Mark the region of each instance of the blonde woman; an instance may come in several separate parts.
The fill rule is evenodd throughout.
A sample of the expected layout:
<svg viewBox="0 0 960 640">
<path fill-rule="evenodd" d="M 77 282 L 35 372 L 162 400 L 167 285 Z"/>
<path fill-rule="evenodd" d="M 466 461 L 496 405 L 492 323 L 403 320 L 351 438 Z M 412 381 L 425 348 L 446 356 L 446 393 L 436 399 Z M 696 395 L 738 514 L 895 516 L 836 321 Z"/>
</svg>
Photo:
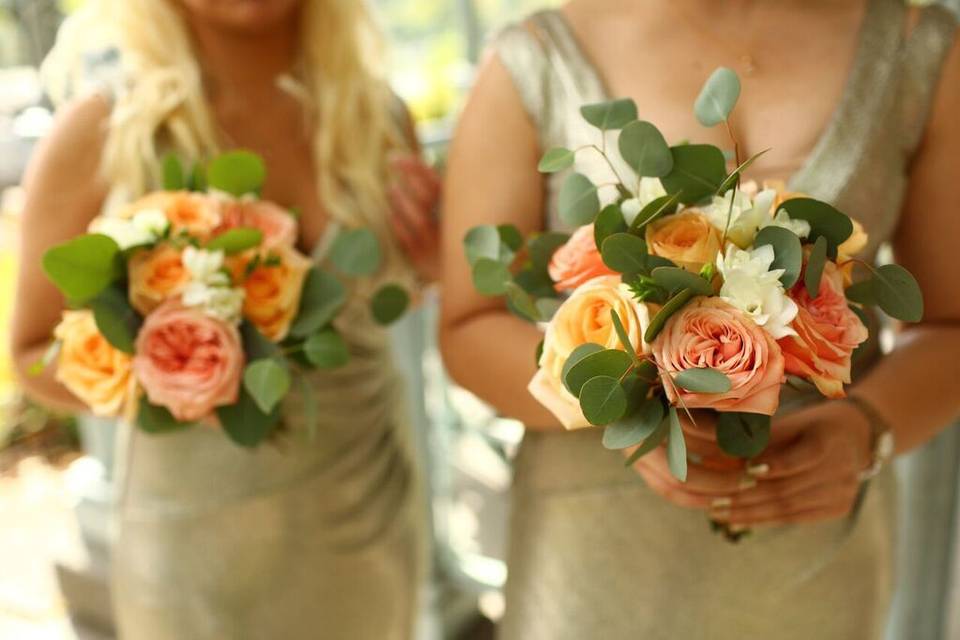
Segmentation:
<svg viewBox="0 0 960 640">
<path fill-rule="evenodd" d="M 269 168 L 263 197 L 301 210 L 302 249 L 320 258 L 327 239 L 336 228 L 363 225 L 377 229 L 388 254 L 383 278 L 411 282 L 433 278 L 436 240 L 432 211 L 439 192 L 435 175 L 414 157 L 408 118 L 380 75 L 379 37 L 364 3 L 353 0 L 90 0 L 65 26 L 45 70 L 55 97 L 79 92 L 92 75 L 84 66 L 101 42 L 118 44 L 123 73 L 108 91 L 78 97 L 61 108 L 55 130 L 38 151 L 26 178 L 27 197 L 14 333 L 15 358 L 24 373 L 42 351 L 64 303 L 40 272 L 40 256 L 48 246 L 80 233 L 101 209 L 159 186 L 155 172 L 159 156 L 171 150 L 192 163 L 225 148 L 250 148 L 263 156 Z M 353 360 L 345 369 L 296 382 L 314 387 L 320 424 L 315 434 L 306 434 L 304 397 L 296 392 L 286 408 L 283 439 L 250 452 L 235 446 L 215 430 L 199 428 L 158 437 L 121 426 L 117 542 L 113 559 L 115 608 L 121 637 L 145 640 L 300 638 L 403 640 L 411 635 L 420 560 L 412 472 L 397 426 L 397 381 L 389 363 L 386 335 L 368 319 L 363 291 L 356 291 L 340 326 L 351 345 Z M 28 391 L 50 403 L 77 410 L 81 406 L 51 377 L 23 376 Z"/>
</svg>

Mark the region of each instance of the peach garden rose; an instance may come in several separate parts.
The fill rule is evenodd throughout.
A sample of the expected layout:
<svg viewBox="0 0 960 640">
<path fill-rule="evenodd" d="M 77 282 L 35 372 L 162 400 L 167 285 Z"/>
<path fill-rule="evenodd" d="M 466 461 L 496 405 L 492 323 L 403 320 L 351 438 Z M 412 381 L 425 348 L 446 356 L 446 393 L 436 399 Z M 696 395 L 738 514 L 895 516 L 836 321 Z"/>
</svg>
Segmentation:
<svg viewBox="0 0 960 640">
<path fill-rule="evenodd" d="M 714 263 L 721 248 L 720 233 L 705 216 L 695 210 L 690 210 L 662 218 L 646 226 L 646 240 L 649 253 L 669 260 L 688 271 L 698 273 L 705 263 Z"/>
<path fill-rule="evenodd" d="M 622 283 L 618 276 L 604 276 L 594 279 L 579 287 L 560 307 L 547 327 L 539 370 L 528 386 L 530 393 L 559 419 L 566 429 L 575 429 L 590 426 L 583 414 L 578 401 L 564 386 L 561 377 L 564 363 L 576 347 L 586 343 L 594 343 L 608 349 L 623 349 L 611 319 L 611 310 L 615 310 L 623 322 L 631 343 L 643 350 L 648 349 L 641 339 L 651 317 L 645 304 L 636 301 L 628 287 Z"/>
<path fill-rule="evenodd" d="M 297 221 L 291 213 L 272 203 L 265 201 L 225 200 L 221 203 L 221 223 L 214 235 L 218 234 L 233 228 L 246 227 L 260 230 L 263 234 L 262 246 L 266 248 L 272 248 L 284 245 L 293 247 L 297 237 Z"/>
<path fill-rule="evenodd" d="M 282 245 L 261 256 L 259 265 L 249 274 L 244 273 L 250 260 L 255 259 L 253 255 L 247 255 L 233 262 L 234 280 L 242 285 L 245 292 L 243 315 L 253 323 L 264 336 L 273 341 L 279 341 L 285 338 L 298 311 L 305 277 L 312 264 L 310 260 L 291 247 Z"/>
<path fill-rule="evenodd" d="M 554 252 L 548 270 L 557 291 L 571 291 L 588 281 L 599 276 L 610 275 L 614 273 L 604 263 L 596 245 L 594 234 L 594 225 L 590 224 L 577 229 L 566 243 Z"/>
<path fill-rule="evenodd" d="M 662 373 L 665 391 L 672 404 L 682 404 L 688 408 L 712 409 L 724 412 L 741 412 L 773 415 L 779 406 L 780 386 L 784 381 L 784 357 L 779 346 L 769 334 L 739 310 L 718 298 L 699 297 L 695 299 L 671 317 L 651 346 L 653 355 Z M 688 369 L 710 367 L 723 373 L 730 379 L 731 389 L 725 393 L 710 394 L 690 392 L 676 387 L 666 378 Z"/>
<path fill-rule="evenodd" d="M 132 306 L 143 315 L 148 314 L 166 300 L 179 295 L 190 281 L 190 274 L 183 263 L 181 251 L 167 244 L 162 244 L 153 249 L 136 251 L 128 262 L 129 284 L 129 295 Z"/>
<path fill-rule="evenodd" d="M 60 324 L 54 330 L 54 337 L 61 342 L 57 363 L 56 379 L 90 408 L 95 415 L 109 417 L 120 415 L 131 403 L 135 395 L 136 384 L 132 372 L 132 357 L 112 346 L 98 331 L 92 312 L 88 310 L 64 311 Z"/>
<path fill-rule="evenodd" d="M 147 317 L 137 338 L 133 369 L 150 402 L 167 408 L 177 420 L 187 422 L 205 419 L 218 407 L 233 404 L 238 400 L 244 359 L 240 335 L 236 327 L 203 313 L 200 309 L 184 307 L 179 300 L 174 299 L 166 302 Z"/>
</svg>

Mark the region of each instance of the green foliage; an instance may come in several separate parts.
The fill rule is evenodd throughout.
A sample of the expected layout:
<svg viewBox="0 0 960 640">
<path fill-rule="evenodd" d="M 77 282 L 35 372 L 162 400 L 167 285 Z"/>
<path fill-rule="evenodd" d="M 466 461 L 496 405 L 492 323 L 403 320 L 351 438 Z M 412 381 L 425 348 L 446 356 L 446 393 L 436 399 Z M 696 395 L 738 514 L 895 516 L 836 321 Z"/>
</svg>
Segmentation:
<svg viewBox="0 0 960 640">
<path fill-rule="evenodd" d="M 538 165 L 538 171 L 546 174 L 555 173 L 569 168 L 574 165 L 575 157 L 575 153 L 569 149 L 558 147 L 548 150 L 543 156 Z"/>
<path fill-rule="evenodd" d="M 661 216 L 671 214 L 676 211 L 676 207 L 680 197 L 679 193 L 669 194 L 655 199 L 646 205 L 639 213 L 630 224 L 630 230 L 635 231 L 640 230 Z"/>
<path fill-rule="evenodd" d="M 291 328 L 290 334 L 295 337 L 304 338 L 314 333 L 328 324 L 342 307 L 346 300 L 346 290 L 342 283 L 333 275 L 317 267 L 312 267 L 308 272 L 304 285 L 300 306 L 297 317 Z"/>
<path fill-rule="evenodd" d="M 635 365 L 639 366 L 641 362 L 636 350 L 617 312 L 611 308 L 611 320 L 613 324 L 619 340 L 624 350 L 629 354 Z"/>
<path fill-rule="evenodd" d="M 602 346 L 592 343 L 586 343 L 576 347 L 570 354 L 562 367 L 561 376 L 561 381 L 565 381 L 571 369 L 586 357 L 605 350 Z M 581 387 L 586 378 L 583 378 L 580 382 Z"/>
<path fill-rule="evenodd" d="M 659 398 L 649 398 L 642 403 L 637 410 L 606 427 L 603 436 L 603 445 L 608 449 L 618 450 L 628 448 L 639 444 L 656 430 L 664 416 L 663 404 Z"/>
<path fill-rule="evenodd" d="M 249 360 L 282 357 L 283 353 L 279 346 L 269 340 L 264 336 L 260 332 L 253 324 L 245 319 L 240 326 L 240 331 L 245 355 Z"/>
<path fill-rule="evenodd" d="M 672 194 L 679 193 L 679 200 L 684 204 L 694 204 L 716 193 L 726 178 L 726 162 L 721 149 L 711 145 L 695 145 L 691 144 L 670 147 L 674 162 L 671 172 L 660 179 L 667 192 Z"/>
<path fill-rule="evenodd" d="M 228 255 L 234 255 L 258 246 L 262 243 L 263 234 L 259 229 L 239 227 L 229 230 L 213 238 L 206 244 L 204 248 L 209 251 L 222 251 Z"/>
<path fill-rule="evenodd" d="M 741 458 L 751 458 L 756 456 L 764 450 L 769 442 L 771 417 L 759 414 L 730 412 L 718 414 L 717 429 L 717 438 L 720 448 L 729 455 Z"/>
<path fill-rule="evenodd" d="M 790 289 L 799 279 L 802 270 L 803 252 L 800 238 L 790 230 L 781 227 L 769 226 L 757 233 L 754 245 L 758 248 L 762 246 L 769 245 L 773 247 L 775 258 L 770 269 L 784 269 L 784 274 L 779 278 L 785 289 Z"/>
<path fill-rule="evenodd" d="M 162 160 L 162 181 L 163 189 L 167 191 L 179 191 L 185 189 L 187 184 L 183 166 L 179 159 L 175 154 L 169 153 L 164 156 Z"/>
<path fill-rule="evenodd" d="M 140 429 L 147 433 L 154 434 L 160 434 L 183 430 L 193 427 L 194 423 L 182 422 L 177 421 L 172 415 L 167 408 L 160 406 L 151 404 L 146 397 L 140 399 L 137 417 L 137 424 Z"/>
<path fill-rule="evenodd" d="M 873 287 L 878 305 L 885 313 L 893 318 L 906 322 L 918 322 L 923 319 L 924 309 L 924 300 L 918 283 L 909 271 L 895 264 L 887 264 L 875 269 L 873 280 Z"/>
<path fill-rule="evenodd" d="M 590 423 L 596 426 L 602 426 L 610 424 L 621 418 L 627 410 L 628 402 L 626 394 L 618 379 L 613 377 L 601 375 L 591 378 L 584 383 L 579 397 L 584 416 Z"/>
<path fill-rule="evenodd" d="M 573 173 L 566 180 L 561 188 L 559 195 L 559 216 L 564 223 L 572 227 L 579 227 L 593 222 L 600 209 L 600 203 L 597 188 L 589 178 L 579 173 Z"/>
<path fill-rule="evenodd" d="M 606 376 L 619 379 L 632 367 L 633 361 L 627 353 L 618 349 L 602 349 L 593 353 L 585 353 L 572 365 L 564 367 L 563 376 L 563 382 L 566 387 L 575 397 L 579 397 L 586 382 L 595 377 Z M 568 365 L 574 354 L 571 354 Z"/>
<path fill-rule="evenodd" d="M 637 448 L 625 462 L 625 466 L 630 466 L 642 457 L 660 446 L 667 437 L 670 429 L 670 420 L 664 419 L 657 428 L 650 436 L 646 438 L 641 446 Z"/>
<path fill-rule="evenodd" d="M 266 178 L 266 166 L 262 159 L 255 153 L 240 150 L 223 154 L 215 158 L 206 167 L 206 180 L 208 187 L 231 194 L 238 197 L 251 193 L 259 194 Z"/>
<path fill-rule="evenodd" d="M 389 325 L 401 318 L 408 308 L 410 301 L 409 296 L 405 289 L 395 284 L 387 284 L 380 288 L 374 295 L 370 303 L 372 315 L 377 323 L 381 325 Z"/>
<path fill-rule="evenodd" d="M 741 88 L 740 81 L 736 73 L 728 68 L 721 67 L 714 71 L 703 87 L 695 102 L 694 112 L 698 120 L 703 126 L 711 127 L 726 121 L 734 108 L 740 95 Z"/>
<path fill-rule="evenodd" d="M 814 244 L 807 261 L 806 269 L 804 275 L 804 284 L 810 298 L 818 298 L 823 273 L 827 258 L 827 239 L 821 235 Z"/>
<path fill-rule="evenodd" d="M 828 203 L 810 198 L 793 198 L 783 202 L 777 210 L 786 210 L 789 216 L 794 219 L 805 220 L 810 223 L 811 228 L 810 241 L 815 241 L 821 237 L 825 238 L 828 244 L 827 253 L 830 258 L 837 256 L 837 248 L 853 234 L 853 224 L 849 217 L 845 215 Z"/>
<path fill-rule="evenodd" d="M 333 329 L 325 329 L 308 337 L 303 345 L 304 355 L 310 364 L 319 369 L 333 369 L 343 366 L 349 362 L 350 356 L 348 345 L 340 334 Z"/>
<path fill-rule="evenodd" d="M 524 237 L 516 226 L 511 224 L 501 224 L 496 227 L 497 231 L 502 243 L 508 247 L 512 252 L 518 252 L 522 247 L 524 243 Z"/>
<path fill-rule="evenodd" d="M 615 204 L 610 204 L 602 209 L 598 215 L 594 223 L 594 239 L 597 247 L 601 247 L 605 239 L 613 234 L 626 232 L 628 228 L 621 209 L 619 205 Z"/>
<path fill-rule="evenodd" d="M 644 272 L 647 267 L 647 248 L 643 239 L 629 233 L 616 233 L 606 238 L 600 248 L 601 257 L 606 266 L 619 273 L 626 274 L 635 274 Z"/>
<path fill-rule="evenodd" d="M 637 120 L 637 107 L 633 99 L 625 98 L 594 104 L 584 105 L 580 110 L 582 116 L 590 124 L 604 131 L 622 129 L 632 122 Z"/>
<path fill-rule="evenodd" d="M 557 232 L 546 232 L 536 236 L 529 240 L 528 247 L 532 268 L 538 271 L 546 272 L 551 259 L 555 251 L 569 240 L 570 235 Z"/>
<path fill-rule="evenodd" d="M 244 368 L 243 383 L 244 387 L 258 407 L 264 414 L 268 414 L 276 408 L 289 391 L 292 382 L 290 373 L 281 361 L 271 358 L 253 360 Z"/>
<path fill-rule="evenodd" d="M 685 482 L 687 477 L 687 458 L 685 438 L 676 407 L 671 406 L 668 411 L 669 433 L 667 445 L 667 454 L 668 466 L 673 476 L 681 482 Z"/>
<path fill-rule="evenodd" d="M 368 276 L 374 274 L 380 267 L 382 260 L 380 243 L 373 231 L 365 228 L 345 230 L 340 232 L 334 241 L 330 249 L 329 256 L 331 262 L 341 273 L 352 276 Z"/>
<path fill-rule="evenodd" d="M 122 286 L 112 286 L 105 289 L 92 300 L 89 305 L 93 313 L 98 330 L 110 344 L 120 351 L 131 355 L 135 353 L 135 343 L 136 337 L 142 324 L 142 319 L 132 307 L 129 302 L 126 292 Z"/>
<path fill-rule="evenodd" d="M 874 282 L 871 278 L 856 283 L 847 288 L 845 292 L 846 298 L 851 302 L 871 306 L 877 305 L 877 298 L 874 286 Z"/>
<path fill-rule="evenodd" d="M 492 225 L 483 225 L 472 228 L 464 238 L 464 247 L 468 263 L 472 266 L 482 258 L 493 260 L 508 265 L 513 261 L 516 249 L 512 248 L 503 238 L 507 237 L 510 241 L 514 240 L 510 231 L 502 231 L 499 227 Z"/>
<path fill-rule="evenodd" d="M 670 148 L 659 130 L 651 123 L 644 121 L 634 121 L 627 125 L 620 134 L 618 143 L 620 152 L 623 158 L 632 169 L 640 176 L 661 177 L 669 174 L 673 167 L 674 161 Z"/>
<path fill-rule="evenodd" d="M 766 149 L 755 154 L 743 162 L 727 176 L 721 184 L 717 191 L 717 195 L 721 195 L 735 186 L 740 180 L 744 172 L 760 157 L 771 150 Z"/>
<path fill-rule="evenodd" d="M 119 246 L 109 237 L 99 234 L 87 234 L 79 236 L 45 251 L 42 260 L 42 267 L 46 275 L 69 300 L 79 303 L 89 300 L 101 292 L 124 273 Z"/>
<path fill-rule="evenodd" d="M 514 281 L 508 281 L 506 285 L 506 294 L 509 308 L 514 312 L 524 318 L 532 322 L 538 322 L 543 319 L 537 304 L 533 297 L 524 289 Z"/>
<path fill-rule="evenodd" d="M 692 273 L 678 267 L 657 267 L 651 272 L 651 276 L 656 283 L 668 292 L 671 293 L 685 289 L 691 289 L 695 295 L 711 296 L 714 292 L 712 284 L 697 274 Z"/>
<path fill-rule="evenodd" d="M 652 319 L 645 332 L 644 341 L 649 344 L 653 342 L 662 330 L 670 317 L 688 303 L 695 295 L 692 289 L 684 289 L 669 300 Z"/>
<path fill-rule="evenodd" d="M 232 441 L 241 446 L 249 448 L 256 447 L 269 436 L 280 422 L 280 408 L 275 406 L 272 412 L 263 412 L 244 386 L 240 391 L 238 402 L 232 405 L 220 407 L 215 411 L 225 432 Z"/>
<path fill-rule="evenodd" d="M 728 376 L 715 369 L 705 367 L 684 370 L 675 376 L 674 382 L 677 386 L 691 392 L 712 394 L 725 393 L 731 390 L 731 382 Z"/>
<path fill-rule="evenodd" d="M 490 296 L 497 296 L 506 294 L 508 289 L 508 283 L 512 282 L 512 276 L 507 266 L 500 262 L 487 258 L 480 258 L 473 265 L 472 274 L 474 286 L 479 293 Z"/>
</svg>

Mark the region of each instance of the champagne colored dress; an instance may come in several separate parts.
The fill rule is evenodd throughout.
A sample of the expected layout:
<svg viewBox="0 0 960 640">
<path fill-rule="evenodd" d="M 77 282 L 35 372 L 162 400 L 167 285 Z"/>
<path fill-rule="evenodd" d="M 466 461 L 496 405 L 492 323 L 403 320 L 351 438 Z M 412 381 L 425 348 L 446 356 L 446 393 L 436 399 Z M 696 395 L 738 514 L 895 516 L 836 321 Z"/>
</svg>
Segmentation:
<svg viewBox="0 0 960 640">
<path fill-rule="evenodd" d="M 365 305 L 355 296 L 336 324 L 350 344 L 352 359 L 348 366 L 331 372 L 309 372 L 297 379 L 284 406 L 285 426 L 280 438 L 251 450 L 237 446 L 215 428 L 199 427 L 177 433 L 150 435 L 128 425 L 120 427 L 117 482 L 120 493 L 116 516 L 119 531 L 113 558 L 113 597 L 120 638 L 133 640 L 406 640 L 412 636 L 422 553 L 418 492 L 398 411 L 401 388 L 391 362 L 386 332 L 373 322 Z M 316 404 L 304 403 L 303 385 L 312 387 Z M 315 433 L 308 432 L 307 411 L 317 415 Z"/>
<path fill-rule="evenodd" d="M 710 532 L 704 513 L 678 508 L 650 491 L 636 473 L 624 467 L 622 454 L 603 449 L 600 429 L 567 432 L 527 431 L 516 462 L 506 611 L 500 632 L 502 640 L 749 640 L 762 637 L 780 640 L 872 640 L 882 637 L 894 583 L 895 482 L 889 470 L 873 481 L 857 519 L 762 530 L 734 546 Z M 845 92 L 830 123 L 805 165 L 790 181 L 790 187 L 829 201 L 864 223 L 871 236 L 870 257 L 894 233 L 907 182 L 908 164 L 923 132 L 942 64 L 955 35 L 955 18 L 940 6 L 926 7 L 918 25 L 904 37 L 908 9 L 901 0 L 868 0 L 856 58 Z M 545 149 L 556 146 L 572 148 L 595 141 L 596 130 L 581 122 L 579 106 L 611 98 L 594 66 L 584 55 L 562 13 L 549 11 L 534 15 L 527 24 L 509 27 L 497 39 L 494 49 L 510 73 Z M 555 200 L 565 175 L 549 177 L 544 225 L 560 229 Z M 602 165 L 578 165 L 578 169 L 601 183 L 607 179 Z M 876 362 L 880 351 L 874 344 L 859 361 L 861 370 Z M 798 397 L 785 404 L 784 410 L 817 399 Z"/>
</svg>

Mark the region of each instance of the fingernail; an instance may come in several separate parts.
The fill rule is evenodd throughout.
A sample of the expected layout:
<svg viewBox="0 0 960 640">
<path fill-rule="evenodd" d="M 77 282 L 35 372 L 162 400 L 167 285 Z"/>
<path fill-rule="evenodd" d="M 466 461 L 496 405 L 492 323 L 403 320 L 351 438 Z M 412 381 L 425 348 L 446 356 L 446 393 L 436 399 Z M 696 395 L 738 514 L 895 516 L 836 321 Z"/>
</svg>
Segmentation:
<svg viewBox="0 0 960 640">
<path fill-rule="evenodd" d="M 732 499 L 729 497 L 721 497 L 714 499 L 711 503 L 711 509 L 717 509 L 726 507 L 730 507 L 732 504 Z"/>
<path fill-rule="evenodd" d="M 752 476 L 756 477 L 759 476 L 763 476 L 769 473 L 770 469 L 769 464 L 763 463 L 755 463 L 747 466 L 747 473 Z"/>
<path fill-rule="evenodd" d="M 755 478 L 749 475 L 745 475 L 740 481 L 738 486 L 739 490 L 743 491 L 751 489 L 757 486 L 758 482 Z"/>
</svg>

